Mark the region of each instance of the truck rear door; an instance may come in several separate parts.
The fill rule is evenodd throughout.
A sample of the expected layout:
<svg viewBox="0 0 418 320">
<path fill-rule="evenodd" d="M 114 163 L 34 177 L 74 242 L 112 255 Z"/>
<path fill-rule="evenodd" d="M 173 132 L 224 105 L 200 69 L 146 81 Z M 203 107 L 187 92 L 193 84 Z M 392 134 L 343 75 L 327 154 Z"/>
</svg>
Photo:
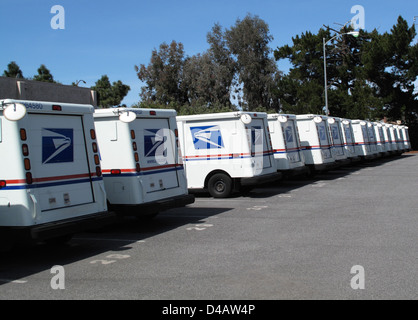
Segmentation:
<svg viewBox="0 0 418 320">
<path fill-rule="evenodd" d="M 82 116 L 58 115 L 28 114 L 28 119 L 31 127 L 26 129 L 29 148 L 30 170 L 33 176 L 33 184 L 34 192 L 39 202 L 41 211 L 47 211 L 65 207 L 75 206 L 94 202 L 90 171 L 82 120 Z"/>
<path fill-rule="evenodd" d="M 252 157 L 260 157 L 263 161 L 263 168 L 268 168 L 272 167 L 272 163 L 270 155 L 271 151 L 268 143 L 269 139 L 268 134 L 269 134 L 267 129 L 264 125 L 263 119 L 253 119 L 251 123 L 251 153 Z"/>
<path fill-rule="evenodd" d="M 286 150 L 288 154 L 288 158 L 291 163 L 301 162 L 300 152 L 300 149 L 298 143 L 298 138 L 297 133 L 295 128 L 295 124 L 293 121 L 289 121 L 282 125 L 282 127 L 284 140 L 285 142 Z"/>
<path fill-rule="evenodd" d="M 165 118 L 148 119 L 137 122 L 141 127 L 143 146 L 139 148 L 140 154 L 141 175 L 145 185 L 146 193 L 149 194 L 160 191 L 179 187 L 178 168 L 176 158 L 176 149 L 174 132 L 170 130 L 169 119 Z"/>
<path fill-rule="evenodd" d="M 327 129 L 326 127 L 327 125 L 325 121 L 320 122 L 322 123 L 315 124 L 317 125 L 318 135 L 322 153 L 324 159 L 331 159 L 332 157 L 331 150 L 330 152 L 331 144 L 330 139 L 328 134 L 327 133 Z"/>
</svg>

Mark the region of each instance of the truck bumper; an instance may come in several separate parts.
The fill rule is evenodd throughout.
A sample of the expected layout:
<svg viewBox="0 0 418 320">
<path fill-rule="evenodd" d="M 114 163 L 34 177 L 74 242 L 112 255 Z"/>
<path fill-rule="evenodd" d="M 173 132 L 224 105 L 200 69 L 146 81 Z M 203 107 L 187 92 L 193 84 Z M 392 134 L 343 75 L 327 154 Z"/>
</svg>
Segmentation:
<svg viewBox="0 0 418 320">
<path fill-rule="evenodd" d="M 152 215 L 160 212 L 166 210 L 173 208 L 182 207 L 195 202 L 195 196 L 192 194 L 186 194 L 159 200 L 146 203 L 139 204 L 133 205 L 110 205 L 111 208 L 115 210 L 119 214 L 130 216 L 143 216 Z"/>
<path fill-rule="evenodd" d="M 105 211 L 103 212 L 82 216 L 75 218 L 67 219 L 55 222 L 48 223 L 37 226 L 30 227 L 31 238 L 35 240 L 40 240 L 40 241 L 49 239 L 81 232 L 94 229 L 97 229 L 110 224 L 116 221 L 116 215 L 112 212 Z"/>
</svg>

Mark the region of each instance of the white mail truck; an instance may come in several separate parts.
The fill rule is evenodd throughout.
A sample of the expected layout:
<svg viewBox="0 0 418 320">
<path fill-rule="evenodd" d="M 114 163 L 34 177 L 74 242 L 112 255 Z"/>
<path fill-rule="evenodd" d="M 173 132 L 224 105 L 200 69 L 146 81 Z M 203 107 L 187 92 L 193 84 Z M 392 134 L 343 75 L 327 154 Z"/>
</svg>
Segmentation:
<svg viewBox="0 0 418 320">
<path fill-rule="evenodd" d="M 357 161 L 360 159 L 356 153 L 355 148 L 354 131 L 353 133 L 352 121 L 349 119 L 341 119 L 341 128 L 343 136 L 345 149 L 347 156 L 352 162 Z"/>
<path fill-rule="evenodd" d="M 311 175 L 314 175 L 316 171 L 325 171 L 336 167 L 336 163 L 331 150 L 332 148 L 332 143 L 327 122 L 327 116 L 307 114 L 305 115 L 297 115 L 297 124 L 304 155 L 305 163 L 311 170 Z"/>
<path fill-rule="evenodd" d="M 299 175 L 307 172 L 307 168 L 305 165 L 304 157 L 300 141 L 295 115 L 287 114 L 269 114 L 268 117 L 269 130 L 271 135 L 274 157 L 276 161 L 277 169 L 285 176 Z"/>
<path fill-rule="evenodd" d="M 329 128 L 332 144 L 331 150 L 334 158 L 337 164 L 341 166 L 341 165 L 345 165 L 351 162 L 348 158 L 347 152 L 345 146 L 344 138 L 341 126 L 342 122 L 341 118 L 335 117 L 327 117 L 327 121 Z"/>
<path fill-rule="evenodd" d="M 94 107 L 90 105 L 82 105 L 33 101 L 8 100 L 0 100 L 0 225 L 1 229 L 0 234 L 12 237 L 16 236 L 16 241 L 26 238 L 32 240 L 59 240 L 68 239 L 72 234 L 112 222 L 113 214 L 108 212 L 105 191 L 100 163 L 93 117 Z"/>
<path fill-rule="evenodd" d="M 352 120 L 352 123 L 355 143 L 355 147 L 356 153 L 362 160 L 374 158 L 374 156 L 371 150 L 369 137 L 368 132 L 367 122 L 362 120 Z"/>
<path fill-rule="evenodd" d="M 153 216 L 166 209 L 185 206 L 194 202 L 194 195 L 188 194 L 187 184 L 181 158 L 179 154 L 178 135 L 175 110 L 157 110 L 134 108 L 109 108 L 107 109 L 96 109 L 94 117 L 103 173 L 103 177 L 110 209 L 120 214 L 138 216 Z"/>
<path fill-rule="evenodd" d="M 407 152 L 411 150 L 411 146 L 409 134 L 409 128 L 407 126 L 403 125 L 402 127 L 401 125 L 401 130 L 403 134 L 404 143 L 405 151 L 407 151 Z"/>
<path fill-rule="evenodd" d="M 201 190 L 208 191 L 213 197 L 220 198 L 228 197 L 235 191 L 245 191 L 261 183 L 278 180 L 281 176 L 277 169 L 272 150 L 271 138 L 268 130 L 267 113 L 245 112 L 233 112 L 184 116 L 178 116 L 177 121 L 180 142 L 187 179 L 188 189 L 197 191 Z"/>
<path fill-rule="evenodd" d="M 388 153 L 386 146 L 386 144 L 383 130 L 383 126 L 382 124 L 377 122 L 374 122 L 372 123 L 376 139 L 376 144 L 378 153 L 382 156 L 386 156 Z"/>
<path fill-rule="evenodd" d="M 393 152 L 392 145 L 392 138 L 391 133 L 389 129 L 389 125 L 385 123 L 382 123 L 382 128 L 384 136 L 385 146 L 385 150 L 387 151 L 388 155 L 392 155 L 394 151 Z"/>
<path fill-rule="evenodd" d="M 394 125 L 394 131 L 396 132 L 397 140 L 397 144 L 398 150 L 402 155 L 403 151 L 404 153 L 406 149 L 404 142 L 404 139 L 403 132 L 400 125 Z"/>
<path fill-rule="evenodd" d="M 397 130 L 395 129 L 395 125 L 391 124 L 387 124 L 388 130 L 392 138 L 392 151 L 394 155 L 398 155 L 402 153 L 403 152 L 399 149 L 398 140 L 399 142 L 399 138 Z"/>
<path fill-rule="evenodd" d="M 376 158 L 380 156 L 379 149 L 378 151 L 377 144 L 377 138 L 375 134 L 373 123 L 370 121 L 366 121 L 367 125 L 367 131 L 369 139 L 370 151 L 372 155 L 372 157 Z"/>
</svg>

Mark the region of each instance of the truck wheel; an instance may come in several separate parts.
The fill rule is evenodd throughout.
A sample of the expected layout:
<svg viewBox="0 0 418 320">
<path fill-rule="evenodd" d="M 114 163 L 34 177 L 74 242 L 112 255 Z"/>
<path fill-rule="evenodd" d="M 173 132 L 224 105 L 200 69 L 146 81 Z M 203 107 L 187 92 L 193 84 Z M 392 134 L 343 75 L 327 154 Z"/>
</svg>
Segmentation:
<svg viewBox="0 0 418 320">
<path fill-rule="evenodd" d="M 230 196 L 232 189 L 232 179 L 228 176 L 225 174 L 219 173 L 214 175 L 209 179 L 208 184 L 208 190 L 211 195 L 215 198 L 226 198 Z"/>
</svg>

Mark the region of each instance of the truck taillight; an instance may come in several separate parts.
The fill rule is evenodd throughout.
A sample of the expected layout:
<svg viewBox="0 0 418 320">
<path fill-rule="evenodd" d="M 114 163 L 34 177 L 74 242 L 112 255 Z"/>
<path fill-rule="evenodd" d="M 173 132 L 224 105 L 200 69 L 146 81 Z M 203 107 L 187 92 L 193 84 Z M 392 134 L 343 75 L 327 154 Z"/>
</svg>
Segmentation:
<svg viewBox="0 0 418 320">
<path fill-rule="evenodd" d="M 136 171 L 139 172 L 141 171 L 140 164 L 138 163 L 136 163 Z"/>
<path fill-rule="evenodd" d="M 27 172 L 26 175 L 26 183 L 28 184 L 32 184 L 33 182 L 32 174 L 29 172 Z"/>
<path fill-rule="evenodd" d="M 135 131 L 133 130 L 130 131 L 131 135 L 131 138 L 134 139 L 135 139 L 136 135 L 135 136 Z"/>
<path fill-rule="evenodd" d="M 138 162 L 139 162 L 139 156 L 137 152 L 135 152 L 134 155 L 135 161 Z"/>
<path fill-rule="evenodd" d="M 178 137 L 178 129 L 176 129 L 174 130 L 175 136 L 177 139 Z"/>
<path fill-rule="evenodd" d="M 100 160 L 98 155 L 96 153 L 94 156 L 94 161 L 96 165 L 99 165 L 100 164 Z"/>
<path fill-rule="evenodd" d="M 57 111 L 62 111 L 62 107 L 59 105 L 53 105 L 52 108 L 52 110 Z"/>
<path fill-rule="evenodd" d="M 99 178 L 102 174 L 101 167 L 99 166 L 97 166 L 96 169 L 96 174 Z"/>
<path fill-rule="evenodd" d="M 0 189 L 5 188 L 7 184 L 5 180 L 0 180 Z"/>
<path fill-rule="evenodd" d="M 150 111 L 149 114 L 153 116 L 156 116 L 156 111 Z"/>
<path fill-rule="evenodd" d="M 132 147 L 133 145 L 133 150 L 136 151 L 137 151 L 137 146 L 136 142 L 133 142 Z"/>
<path fill-rule="evenodd" d="M 96 138 L 96 134 L 94 129 L 91 129 L 90 132 L 91 139 L 95 140 Z"/>
<path fill-rule="evenodd" d="M 120 175 L 121 174 L 121 170 L 119 169 L 111 169 L 110 173 L 113 175 Z"/>
<path fill-rule="evenodd" d="M 29 155 L 29 151 L 28 146 L 27 144 L 23 144 L 22 147 L 22 152 L 24 156 L 28 156 Z"/>
<path fill-rule="evenodd" d="M 30 160 L 27 158 L 24 159 L 24 164 L 25 170 L 30 170 L 31 168 Z"/>
<path fill-rule="evenodd" d="M 27 138 L 26 131 L 25 129 L 20 129 L 20 137 L 22 141 L 26 141 Z"/>
<path fill-rule="evenodd" d="M 93 152 L 96 153 L 98 152 L 98 148 L 96 142 L 93 142 L 92 145 Z"/>
</svg>

